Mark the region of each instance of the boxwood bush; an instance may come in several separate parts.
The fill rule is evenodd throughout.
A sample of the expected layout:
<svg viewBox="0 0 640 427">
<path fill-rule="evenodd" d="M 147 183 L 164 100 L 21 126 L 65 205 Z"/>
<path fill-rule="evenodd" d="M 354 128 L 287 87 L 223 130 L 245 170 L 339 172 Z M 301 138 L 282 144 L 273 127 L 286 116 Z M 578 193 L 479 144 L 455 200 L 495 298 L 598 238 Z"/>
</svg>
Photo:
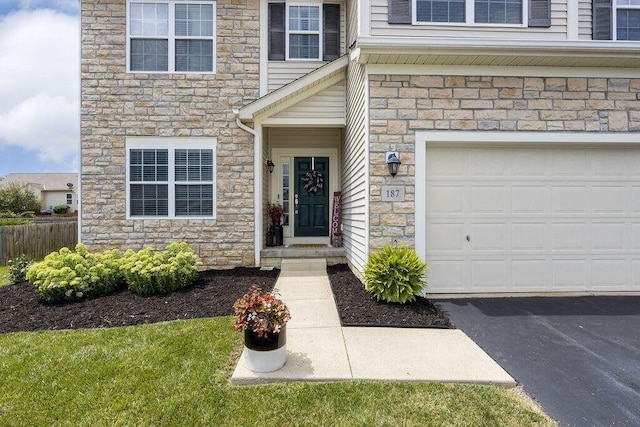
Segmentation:
<svg viewBox="0 0 640 427">
<path fill-rule="evenodd" d="M 175 242 L 166 247 L 166 251 L 158 252 L 151 248 L 146 248 L 136 252 L 129 250 L 125 252 L 121 268 L 131 291 L 141 295 L 163 294 L 189 286 L 194 283 L 198 276 L 198 266 L 202 265 L 197 256 L 187 244 Z"/>
<path fill-rule="evenodd" d="M 413 248 L 405 247 L 396 247 L 388 245 L 372 253 L 365 267 L 364 274 L 365 289 L 374 295 L 378 301 L 401 303 L 414 301 L 416 295 L 420 294 L 426 285 L 423 278 L 427 270 L 427 265 L 419 257 Z"/>
<path fill-rule="evenodd" d="M 42 262 L 35 264 L 28 269 L 26 277 L 36 288 L 37 292 L 44 301 L 51 303 L 76 300 L 91 296 L 105 295 L 113 292 L 124 285 L 124 278 L 120 268 L 121 254 L 119 250 L 112 250 L 97 254 L 89 253 L 83 244 L 78 244 L 73 251 L 65 247 L 46 256 Z"/>
</svg>

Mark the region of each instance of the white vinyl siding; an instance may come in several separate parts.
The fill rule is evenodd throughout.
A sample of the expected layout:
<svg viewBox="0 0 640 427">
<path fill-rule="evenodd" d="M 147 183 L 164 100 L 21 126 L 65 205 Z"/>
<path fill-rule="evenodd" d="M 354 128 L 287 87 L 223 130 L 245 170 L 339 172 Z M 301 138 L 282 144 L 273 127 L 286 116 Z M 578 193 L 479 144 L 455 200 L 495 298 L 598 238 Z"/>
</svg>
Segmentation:
<svg viewBox="0 0 640 427">
<path fill-rule="evenodd" d="M 388 37 L 409 37 L 424 38 L 427 46 L 429 37 L 446 38 L 456 37 L 510 39 L 537 39 L 544 38 L 550 40 L 561 40 L 566 39 L 567 25 L 567 13 L 566 0 L 552 0 L 551 7 L 551 28 L 532 28 L 526 27 L 526 23 L 522 26 L 512 26 L 484 24 L 480 25 L 454 24 L 446 24 L 440 25 L 433 23 L 426 25 L 400 25 L 388 23 L 388 0 L 371 0 L 371 36 Z"/>
<path fill-rule="evenodd" d="M 267 61 L 267 93 L 271 92 L 301 77 L 328 63 L 324 61 L 304 60 L 294 60 L 290 61 Z M 346 49 L 346 14 L 344 1 L 330 3 L 340 4 L 340 51 L 341 55 L 345 53 Z M 265 19 L 264 25 L 268 24 Z"/>
<path fill-rule="evenodd" d="M 347 130 L 342 155 L 342 208 L 343 242 L 346 252 L 347 258 L 356 271 L 363 272 L 368 256 L 369 227 L 368 214 L 368 181 L 367 148 L 367 92 L 365 66 L 351 62 L 348 69 L 348 83 L 350 96 L 347 101 Z"/>
<path fill-rule="evenodd" d="M 579 39 L 584 40 L 592 40 L 592 0 L 579 0 L 579 27 L 578 31 L 579 33 Z"/>
<path fill-rule="evenodd" d="M 216 169 L 216 138 L 139 138 L 133 137 L 126 140 L 126 190 L 127 218 L 138 219 L 204 218 L 213 219 L 216 215 L 216 187 L 215 183 Z"/>
<path fill-rule="evenodd" d="M 346 102 L 346 91 L 345 82 L 343 81 L 318 93 L 283 111 L 273 116 L 275 118 L 306 118 L 311 117 L 329 119 L 344 120 L 345 116 Z"/>
</svg>

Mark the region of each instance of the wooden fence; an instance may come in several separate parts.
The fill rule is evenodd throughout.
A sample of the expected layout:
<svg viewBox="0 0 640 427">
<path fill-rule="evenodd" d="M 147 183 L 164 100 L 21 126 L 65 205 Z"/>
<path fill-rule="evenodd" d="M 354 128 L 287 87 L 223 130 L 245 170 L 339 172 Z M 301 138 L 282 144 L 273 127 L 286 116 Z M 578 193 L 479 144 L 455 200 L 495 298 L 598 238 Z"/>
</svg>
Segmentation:
<svg viewBox="0 0 640 427">
<path fill-rule="evenodd" d="M 63 247 L 74 248 L 78 241 L 78 223 L 76 219 L 72 221 L 63 221 L 47 223 L 36 223 L 28 225 L 4 226 L 0 228 L 0 265 L 6 265 L 9 260 L 17 257 L 23 254 L 34 259 L 41 259 L 50 253 L 58 250 Z"/>
</svg>

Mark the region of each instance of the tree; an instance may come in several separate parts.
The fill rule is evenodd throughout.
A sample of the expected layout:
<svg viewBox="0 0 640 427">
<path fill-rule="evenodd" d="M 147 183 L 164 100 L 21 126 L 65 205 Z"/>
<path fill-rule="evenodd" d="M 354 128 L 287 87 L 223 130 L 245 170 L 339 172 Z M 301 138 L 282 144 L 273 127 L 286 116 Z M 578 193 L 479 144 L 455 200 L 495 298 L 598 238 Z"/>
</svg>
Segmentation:
<svg viewBox="0 0 640 427">
<path fill-rule="evenodd" d="M 11 183 L 5 186 L 0 186 L 0 212 L 12 212 L 18 214 L 28 211 L 37 212 L 41 211 L 41 203 L 39 199 L 36 195 L 30 188 L 28 184 Z"/>
</svg>

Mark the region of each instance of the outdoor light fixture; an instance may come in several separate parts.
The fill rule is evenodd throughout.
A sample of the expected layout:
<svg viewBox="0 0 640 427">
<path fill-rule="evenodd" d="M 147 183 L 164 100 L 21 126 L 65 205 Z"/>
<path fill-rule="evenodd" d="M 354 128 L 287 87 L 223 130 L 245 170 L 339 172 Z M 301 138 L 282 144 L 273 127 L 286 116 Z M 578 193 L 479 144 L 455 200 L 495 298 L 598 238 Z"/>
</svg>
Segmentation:
<svg viewBox="0 0 640 427">
<path fill-rule="evenodd" d="M 386 155 L 386 162 L 388 166 L 390 175 L 394 178 L 398 172 L 399 166 L 401 163 L 398 152 L 387 152 Z"/>
<path fill-rule="evenodd" d="M 267 160 L 266 163 L 268 167 L 269 171 L 269 173 L 272 173 L 274 171 L 275 165 L 272 161 L 273 160 Z"/>
</svg>

